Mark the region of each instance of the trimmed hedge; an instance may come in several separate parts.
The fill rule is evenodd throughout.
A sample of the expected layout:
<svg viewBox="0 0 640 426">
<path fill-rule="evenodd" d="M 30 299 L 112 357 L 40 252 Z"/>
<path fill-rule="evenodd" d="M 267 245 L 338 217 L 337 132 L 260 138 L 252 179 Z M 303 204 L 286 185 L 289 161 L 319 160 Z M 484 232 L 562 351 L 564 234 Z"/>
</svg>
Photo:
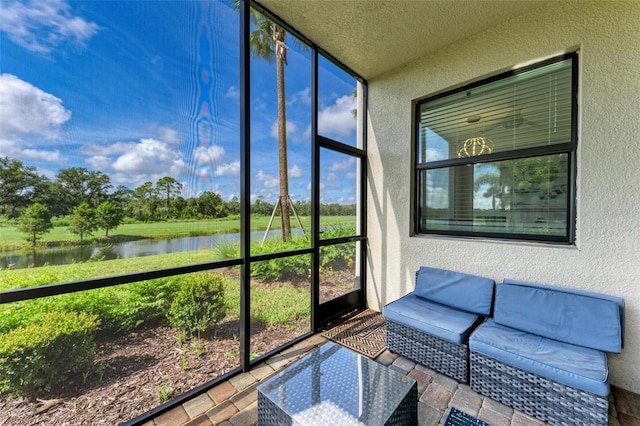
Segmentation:
<svg viewBox="0 0 640 426">
<path fill-rule="evenodd" d="M 55 386 L 64 382 L 72 374 L 89 372 L 93 366 L 95 354 L 94 332 L 99 323 L 97 316 L 73 312 L 48 312 L 29 325 L 15 329 L 2 336 L 0 343 L 0 391 L 15 395 L 35 396 L 38 392 L 49 391 Z"/>
</svg>

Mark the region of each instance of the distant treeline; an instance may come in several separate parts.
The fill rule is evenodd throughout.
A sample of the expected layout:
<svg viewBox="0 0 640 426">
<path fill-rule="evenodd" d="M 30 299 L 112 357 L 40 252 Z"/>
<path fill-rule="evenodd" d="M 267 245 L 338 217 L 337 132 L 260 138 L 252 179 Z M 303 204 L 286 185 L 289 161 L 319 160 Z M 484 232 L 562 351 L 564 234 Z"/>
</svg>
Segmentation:
<svg viewBox="0 0 640 426">
<path fill-rule="evenodd" d="M 70 215 L 83 203 L 94 209 L 103 203 L 108 202 L 121 208 L 124 216 L 136 221 L 159 221 L 171 219 L 188 219 L 221 218 L 240 214 L 240 202 L 237 196 L 226 202 L 218 193 L 206 191 L 195 197 L 182 197 L 182 184 L 172 177 L 165 176 L 155 182 L 147 182 L 133 189 L 120 185 L 114 188 L 108 175 L 100 171 L 92 171 L 79 167 L 61 169 L 53 180 L 38 174 L 35 167 L 27 166 L 18 160 L 0 156 L 0 215 L 13 219 L 20 217 L 28 207 L 36 203 L 46 206 L 51 216 L 60 217 Z M 356 215 L 356 205 L 324 204 L 320 206 L 321 214 L 335 216 Z M 267 215 L 272 214 L 274 201 L 268 201 L 260 196 L 251 206 L 251 213 Z M 311 213 L 311 201 L 294 201 L 294 207 L 299 215 L 308 217 Z"/>
</svg>

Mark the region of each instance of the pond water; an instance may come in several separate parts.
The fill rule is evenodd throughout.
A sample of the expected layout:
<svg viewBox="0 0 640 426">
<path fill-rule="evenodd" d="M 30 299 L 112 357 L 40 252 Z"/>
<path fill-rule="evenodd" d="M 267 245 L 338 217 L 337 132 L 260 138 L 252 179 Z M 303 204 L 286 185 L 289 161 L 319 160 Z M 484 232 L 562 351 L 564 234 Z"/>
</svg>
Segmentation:
<svg viewBox="0 0 640 426">
<path fill-rule="evenodd" d="M 26 250 L 4 252 L 0 253 L 0 269 L 10 266 L 15 269 L 48 265 L 60 265 L 83 262 L 93 258 L 108 260 L 137 257 L 214 248 L 221 242 L 238 242 L 240 238 L 240 233 L 225 233 L 204 236 L 196 236 L 159 239 L 144 239 L 115 243 L 104 242 L 92 245 L 52 248 L 32 251 Z M 251 233 L 251 239 L 260 241 L 264 236 L 264 231 L 255 231 Z M 274 230 L 269 232 L 269 238 L 280 236 L 280 230 Z M 292 229 L 292 235 L 302 235 L 301 229 Z"/>
</svg>

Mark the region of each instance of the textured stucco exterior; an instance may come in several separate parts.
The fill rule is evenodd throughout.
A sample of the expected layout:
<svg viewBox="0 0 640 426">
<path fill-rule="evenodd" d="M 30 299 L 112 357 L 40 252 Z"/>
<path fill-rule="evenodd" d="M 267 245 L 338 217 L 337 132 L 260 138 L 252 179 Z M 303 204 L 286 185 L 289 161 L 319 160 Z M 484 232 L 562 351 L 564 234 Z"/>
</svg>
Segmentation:
<svg viewBox="0 0 640 426">
<path fill-rule="evenodd" d="M 368 142 L 368 248 L 367 295 L 369 306 L 377 309 L 413 290 L 415 270 L 423 264 L 489 277 L 500 282 L 506 277 L 601 292 L 626 298 L 626 336 L 623 354 L 609 356 L 610 380 L 615 385 L 640 394 L 640 2 L 551 2 L 520 16 L 440 50 L 409 65 L 369 81 Z M 536 60 L 574 50 L 579 50 L 579 139 L 577 193 L 577 242 L 573 247 L 482 240 L 411 236 L 411 174 L 412 100 L 458 86 Z"/>
</svg>

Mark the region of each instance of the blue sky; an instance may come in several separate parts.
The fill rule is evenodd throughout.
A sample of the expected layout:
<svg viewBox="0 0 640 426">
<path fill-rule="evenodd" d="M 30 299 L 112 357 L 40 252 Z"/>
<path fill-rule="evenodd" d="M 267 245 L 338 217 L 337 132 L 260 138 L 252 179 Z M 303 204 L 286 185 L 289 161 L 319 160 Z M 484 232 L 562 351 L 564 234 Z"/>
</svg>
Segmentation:
<svg viewBox="0 0 640 426">
<path fill-rule="evenodd" d="M 3 0 L 0 16 L 1 57 L 0 68 L 0 155 L 20 160 L 51 179 L 62 168 L 83 167 L 108 173 L 113 184 L 132 187 L 170 175 L 183 184 L 184 196 L 192 196 L 206 190 L 220 193 L 226 199 L 239 194 L 239 100 L 238 15 L 226 2 L 156 1 L 76 1 L 54 0 L 30 2 Z M 294 200 L 309 200 L 311 144 L 310 51 L 289 38 L 286 89 L 290 193 Z M 272 202 L 278 193 L 275 64 L 256 58 L 251 61 L 252 199 L 261 196 Z M 319 70 L 319 133 L 355 146 L 357 123 L 351 112 L 356 103 L 351 95 L 356 85 L 355 80 L 324 59 Z M 323 150 L 321 157 L 321 202 L 355 203 L 355 162 L 348 156 Z"/>
</svg>

